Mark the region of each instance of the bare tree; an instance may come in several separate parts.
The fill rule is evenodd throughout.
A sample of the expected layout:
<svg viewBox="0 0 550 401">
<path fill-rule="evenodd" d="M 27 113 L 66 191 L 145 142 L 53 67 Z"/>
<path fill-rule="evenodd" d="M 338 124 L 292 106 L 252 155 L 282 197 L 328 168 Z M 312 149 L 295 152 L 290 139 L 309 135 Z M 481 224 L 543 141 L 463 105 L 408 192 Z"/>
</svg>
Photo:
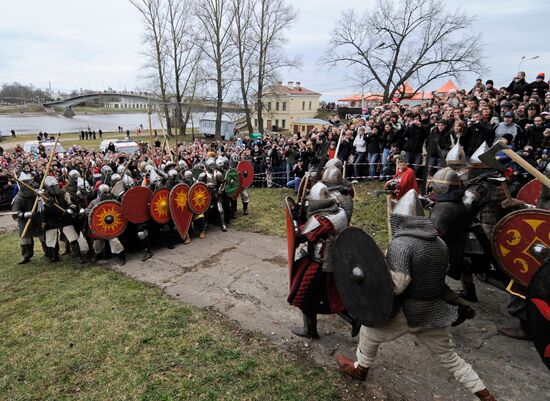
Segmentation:
<svg viewBox="0 0 550 401">
<path fill-rule="evenodd" d="M 170 116 L 168 108 L 168 99 L 166 91 L 167 87 L 165 78 L 166 62 L 165 58 L 166 52 L 165 48 L 166 32 L 166 20 L 162 5 L 161 0 L 129 0 L 131 4 L 135 6 L 137 10 L 141 13 L 144 20 L 146 29 L 145 34 L 145 43 L 152 47 L 150 56 L 153 61 L 153 65 L 156 70 L 156 76 L 158 83 L 162 105 L 166 120 L 166 124 L 168 135 L 171 135 L 171 127 Z"/>
<path fill-rule="evenodd" d="M 284 33 L 288 29 L 296 22 L 297 14 L 293 8 L 286 5 L 283 0 L 256 0 L 254 10 L 254 23 L 252 27 L 256 37 L 257 67 L 256 108 L 259 132 L 264 132 L 263 125 L 263 95 L 266 84 L 274 83 L 278 71 L 285 67 L 294 67 L 298 65 L 298 60 L 290 60 L 281 50 L 283 45 L 286 41 Z"/>
<path fill-rule="evenodd" d="M 257 0 L 233 0 L 233 4 L 235 16 L 232 38 L 237 51 L 240 88 L 247 128 L 249 133 L 253 132 L 253 128 L 251 116 L 251 109 L 249 99 L 252 85 L 254 85 L 257 74 L 257 59 L 256 55 L 257 43 L 255 39 L 251 24 L 254 13 L 254 7 Z"/>
<path fill-rule="evenodd" d="M 167 21 L 168 37 L 166 49 L 171 68 L 171 77 L 169 83 L 174 94 L 176 102 L 175 113 L 175 117 L 181 134 L 185 135 L 186 126 L 189 119 L 190 109 L 188 105 L 185 120 L 182 115 L 181 106 L 184 100 L 189 104 L 192 103 L 193 98 L 196 91 L 196 83 L 193 81 L 196 76 L 196 70 L 199 66 L 201 58 L 201 50 L 198 44 L 199 36 L 193 14 L 194 0 L 167 0 L 167 10 L 166 15 Z"/>
<path fill-rule="evenodd" d="M 408 81 L 413 82 L 416 88 L 415 93 L 436 79 L 447 77 L 460 78 L 462 73 L 483 71 L 481 35 L 473 31 L 473 18 L 466 15 L 460 9 L 450 13 L 444 9 L 442 0 L 378 0 L 375 7 L 361 15 L 356 11 L 352 10 L 343 13 L 333 32 L 324 61 L 331 65 L 342 64 L 359 67 L 366 71 L 367 79 L 361 84 L 375 83 L 383 92 L 383 101 L 387 102 L 397 94 L 402 95 L 404 84 Z"/>
<path fill-rule="evenodd" d="M 215 83 L 216 89 L 216 116 L 215 135 L 216 139 L 221 139 L 221 127 L 224 97 L 233 81 L 232 72 L 232 65 L 235 55 L 234 49 L 231 39 L 231 30 L 235 14 L 233 9 L 231 0 L 198 0 L 195 9 L 196 15 L 201 25 L 201 31 L 203 35 L 199 44 L 203 51 L 205 58 L 210 60 L 214 67 L 214 74 L 209 78 Z"/>
</svg>

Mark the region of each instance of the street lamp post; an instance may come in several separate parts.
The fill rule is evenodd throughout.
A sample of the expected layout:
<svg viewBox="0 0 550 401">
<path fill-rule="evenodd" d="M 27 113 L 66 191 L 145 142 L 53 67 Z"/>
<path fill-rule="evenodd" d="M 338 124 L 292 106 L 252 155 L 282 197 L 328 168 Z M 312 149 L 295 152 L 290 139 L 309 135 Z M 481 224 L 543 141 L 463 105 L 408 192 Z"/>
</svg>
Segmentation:
<svg viewBox="0 0 550 401">
<path fill-rule="evenodd" d="M 521 64 L 526 61 L 537 59 L 540 57 L 538 55 L 530 58 L 526 58 L 526 56 L 522 56 L 518 65 L 518 73 L 521 69 Z"/>
</svg>

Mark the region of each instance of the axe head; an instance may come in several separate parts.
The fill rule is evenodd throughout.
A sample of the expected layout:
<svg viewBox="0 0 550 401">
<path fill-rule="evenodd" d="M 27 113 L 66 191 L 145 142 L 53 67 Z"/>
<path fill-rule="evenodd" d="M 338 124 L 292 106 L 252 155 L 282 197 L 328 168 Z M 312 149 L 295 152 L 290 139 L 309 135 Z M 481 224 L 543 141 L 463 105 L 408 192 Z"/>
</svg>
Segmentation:
<svg viewBox="0 0 550 401">
<path fill-rule="evenodd" d="M 497 141 L 488 151 L 479 156 L 479 160 L 489 167 L 497 170 L 501 172 L 507 171 L 506 167 L 501 164 L 496 158 L 496 153 L 503 150 L 508 149 L 501 141 Z"/>
</svg>

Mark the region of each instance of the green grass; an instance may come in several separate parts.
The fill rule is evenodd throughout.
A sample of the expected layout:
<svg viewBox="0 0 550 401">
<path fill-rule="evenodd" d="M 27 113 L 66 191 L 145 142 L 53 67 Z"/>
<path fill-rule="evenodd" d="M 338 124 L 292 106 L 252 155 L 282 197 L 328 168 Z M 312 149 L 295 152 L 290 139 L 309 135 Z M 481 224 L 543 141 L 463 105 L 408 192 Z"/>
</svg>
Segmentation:
<svg viewBox="0 0 550 401">
<path fill-rule="evenodd" d="M 18 266 L 18 239 L 14 234 L 1 237 L 0 248 L 0 367 L 0 399 L 5 400 L 321 400 L 352 399 L 353 394 L 343 389 L 346 385 L 337 372 L 307 365 L 307 360 L 292 360 L 277 350 L 263 337 L 243 331 L 211 310 L 200 310 L 166 297 L 160 291 L 105 268 L 93 266 L 80 269 L 68 258 L 57 264 L 47 264 L 37 249 L 31 264 Z"/>
<path fill-rule="evenodd" d="M 250 199 L 249 216 L 236 218 L 231 224 L 236 229 L 286 237 L 286 226 L 284 200 L 288 195 L 295 198 L 293 190 L 276 188 L 249 188 Z M 386 216 L 386 199 L 385 195 L 376 198 L 374 191 L 383 189 L 383 184 L 376 182 L 366 182 L 354 186 L 356 192 L 354 200 L 354 211 L 352 219 L 352 225 L 362 228 L 385 250 L 388 240 Z"/>
</svg>

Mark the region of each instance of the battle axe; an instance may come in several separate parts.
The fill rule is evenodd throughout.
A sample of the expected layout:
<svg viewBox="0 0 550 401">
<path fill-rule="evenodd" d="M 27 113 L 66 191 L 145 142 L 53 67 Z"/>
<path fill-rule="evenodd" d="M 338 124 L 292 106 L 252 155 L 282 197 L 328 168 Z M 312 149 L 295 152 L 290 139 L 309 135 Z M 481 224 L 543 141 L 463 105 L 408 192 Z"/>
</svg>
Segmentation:
<svg viewBox="0 0 550 401">
<path fill-rule="evenodd" d="M 499 141 L 492 146 L 487 152 L 479 156 L 480 161 L 490 167 L 502 172 L 507 171 L 506 167 L 501 164 L 496 158 L 496 153 L 502 152 L 508 156 L 516 163 L 540 181 L 544 185 L 550 189 L 550 179 L 539 171 L 511 149 Z"/>
</svg>

